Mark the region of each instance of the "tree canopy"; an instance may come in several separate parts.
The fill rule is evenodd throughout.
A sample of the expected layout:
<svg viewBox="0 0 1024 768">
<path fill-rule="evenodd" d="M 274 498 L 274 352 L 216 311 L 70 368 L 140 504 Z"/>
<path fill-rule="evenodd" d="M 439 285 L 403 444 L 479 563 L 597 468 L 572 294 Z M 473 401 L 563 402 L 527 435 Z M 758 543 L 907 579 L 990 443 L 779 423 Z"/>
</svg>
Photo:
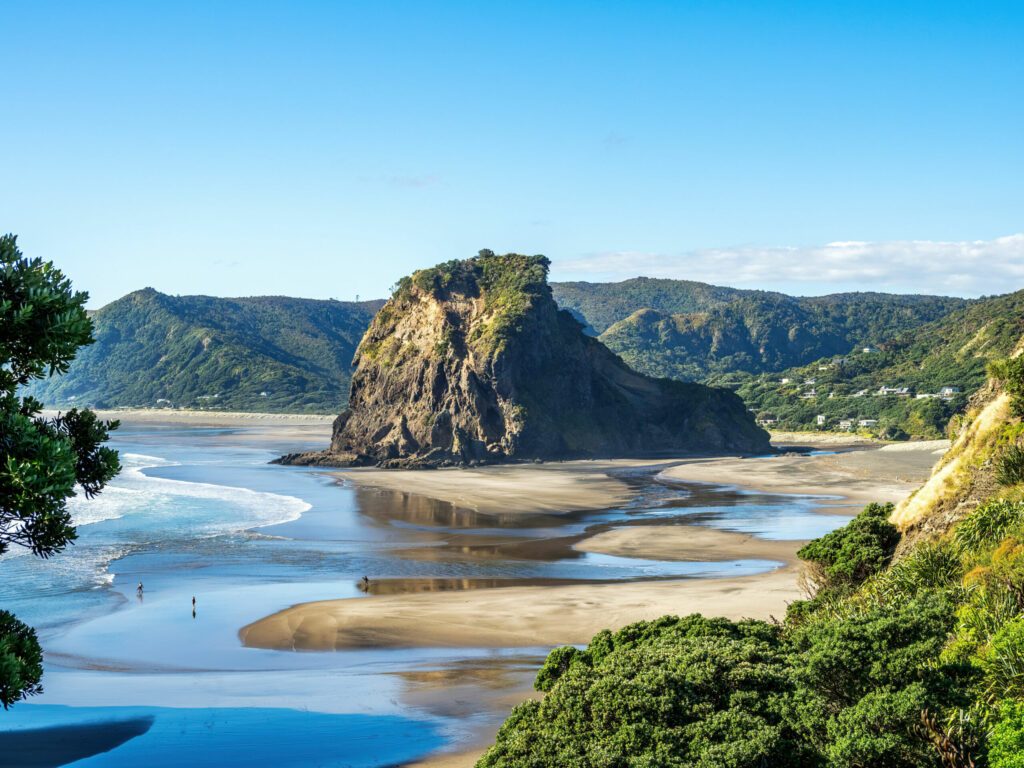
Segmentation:
<svg viewBox="0 0 1024 768">
<path fill-rule="evenodd" d="M 20 389 L 32 381 L 65 372 L 78 349 L 92 342 L 92 324 L 84 308 L 88 294 L 74 291 L 69 280 L 52 263 L 23 257 L 12 234 L 0 237 L 0 555 L 12 545 L 28 547 L 35 555 L 46 558 L 61 551 L 77 536 L 66 502 L 80 489 L 87 498 L 96 495 L 120 469 L 117 452 L 103 445 L 117 422 L 101 422 L 92 411 L 75 409 L 51 418 L 42 417 L 42 403 L 31 397 L 21 395 Z M 33 630 L 5 611 L 0 611 L 0 702 L 5 707 L 40 690 L 42 656 Z"/>
</svg>

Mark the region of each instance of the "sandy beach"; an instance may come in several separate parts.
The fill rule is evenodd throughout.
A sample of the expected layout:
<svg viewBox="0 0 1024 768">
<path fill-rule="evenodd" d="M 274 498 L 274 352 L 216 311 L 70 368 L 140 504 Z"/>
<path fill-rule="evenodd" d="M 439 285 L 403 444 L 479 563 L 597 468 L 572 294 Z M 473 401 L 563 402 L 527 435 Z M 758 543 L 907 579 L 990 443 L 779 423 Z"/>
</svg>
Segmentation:
<svg viewBox="0 0 1024 768">
<path fill-rule="evenodd" d="M 872 502 L 900 502 L 929 477 L 931 469 L 948 447 L 949 441 L 928 441 L 862 447 L 829 453 L 813 454 L 788 454 L 767 458 L 745 459 L 706 459 L 686 461 L 662 471 L 666 478 L 686 482 L 727 484 L 742 488 L 774 493 L 823 495 L 840 497 L 831 504 L 844 506 L 866 504 Z"/>
<path fill-rule="evenodd" d="M 731 579 L 699 579 L 586 585 L 510 587 L 459 592 L 386 595 L 369 599 L 329 600 L 294 606 L 242 628 L 239 636 L 246 645 L 263 648 L 321 650 L 361 647 L 531 647 L 586 642 L 596 631 L 662 615 L 698 612 L 735 618 L 766 618 L 783 614 L 787 603 L 800 597 L 793 558 L 800 541 L 777 542 L 692 526 L 623 526 L 577 542 L 576 549 L 640 558 L 723 560 L 748 557 L 779 561 L 780 567 L 769 574 Z M 916 443 L 822 455 L 789 455 L 752 459 L 691 460 L 662 469 L 663 475 L 676 481 L 725 484 L 768 492 L 835 496 L 830 503 L 847 507 L 875 501 L 900 501 L 922 482 L 943 447 L 940 443 Z M 570 462 L 563 464 L 484 468 L 460 471 L 344 473 L 354 481 L 399 488 L 481 510 L 496 506 L 549 511 L 562 505 L 602 507 L 625 500 L 629 488 L 604 474 L 618 467 L 635 466 L 638 462 Z"/>
<path fill-rule="evenodd" d="M 332 415 L 275 413 L 240 412 L 167 409 L 112 409 L 106 410 L 94 409 L 96 414 L 103 420 L 118 420 L 124 423 L 147 424 L 177 424 L 193 426 L 236 426 L 254 427 L 263 426 L 286 427 L 322 427 L 329 441 L 330 427 L 336 417 Z M 56 415 L 58 411 L 46 410 L 43 415 L 51 417 Z"/>
<path fill-rule="evenodd" d="M 550 647 L 566 644 L 585 644 L 598 631 L 668 614 L 682 615 L 697 612 L 736 619 L 783 617 L 787 603 L 799 597 L 793 569 L 782 568 L 769 574 L 735 579 L 702 579 L 542 587 L 520 587 L 388 596 L 379 598 L 320 601 L 292 607 L 243 628 L 239 635 L 246 646 L 284 650 L 333 650 L 372 647 L 527 647 Z"/>
<path fill-rule="evenodd" d="M 335 474 L 358 485 L 412 493 L 449 503 L 457 507 L 487 514 L 515 512 L 530 513 L 559 513 L 607 508 L 625 503 L 634 495 L 626 483 L 609 475 L 612 470 L 661 465 L 668 463 L 636 460 L 583 461 L 495 466 L 469 469 L 453 468 L 426 470 L 384 470 L 371 468 L 347 470 Z"/>
<path fill-rule="evenodd" d="M 317 601 L 293 606 L 243 627 L 238 634 L 245 645 L 265 649 L 319 651 L 365 648 L 516 648 L 543 649 L 564 644 L 586 644 L 598 631 L 668 614 L 683 615 L 695 612 L 731 618 L 782 618 L 790 601 L 801 598 L 796 553 L 803 541 L 774 541 L 699 525 L 649 523 L 601 527 L 572 545 L 581 552 L 663 561 L 726 561 L 749 559 L 778 562 L 776 570 L 752 576 L 555 585 L 505 586 L 454 591 L 398 592 L 383 590 L 372 597 Z M 551 514 L 619 506 L 632 498 L 636 490 L 614 474 L 616 470 L 651 467 L 666 479 L 681 483 L 708 483 L 757 492 L 824 496 L 821 513 L 846 512 L 872 501 L 900 501 L 921 484 L 946 446 L 944 442 L 896 444 L 853 444 L 849 441 L 828 445 L 836 451 L 748 459 L 730 458 L 668 462 L 612 461 L 558 463 L 434 471 L 356 470 L 336 473 L 358 486 L 387 489 L 427 497 L 483 513 Z M 481 732 L 473 740 L 413 764 L 425 768 L 467 768 L 475 762 L 493 734 Z M 521 684 L 509 690 L 505 710 L 531 694 Z M 433 691 L 432 700 L 450 700 L 450 694 Z"/>
</svg>

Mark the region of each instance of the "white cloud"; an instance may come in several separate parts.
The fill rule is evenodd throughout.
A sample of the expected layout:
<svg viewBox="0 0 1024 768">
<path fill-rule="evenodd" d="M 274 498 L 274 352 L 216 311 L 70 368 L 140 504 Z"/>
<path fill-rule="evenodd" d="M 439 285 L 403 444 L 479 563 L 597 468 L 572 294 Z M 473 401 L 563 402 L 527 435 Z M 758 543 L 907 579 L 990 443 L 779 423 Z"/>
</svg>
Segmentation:
<svg viewBox="0 0 1024 768">
<path fill-rule="evenodd" d="M 599 253 L 554 262 L 554 280 L 618 280 L 639 276 L 685 279 L 737 287 L 766 289 L 804 295 L 839 291 L 866 290 L 906 293 L 931 293 L 967 296 L 1004 293 L 1024 288 L 1024 232 L 985 241 L 889 241 L 877 242 L 845 241 L 810 247 L 766 247 L 748 246 L 697 250 L 673 254 L 622 251 Z"/>
</svg>

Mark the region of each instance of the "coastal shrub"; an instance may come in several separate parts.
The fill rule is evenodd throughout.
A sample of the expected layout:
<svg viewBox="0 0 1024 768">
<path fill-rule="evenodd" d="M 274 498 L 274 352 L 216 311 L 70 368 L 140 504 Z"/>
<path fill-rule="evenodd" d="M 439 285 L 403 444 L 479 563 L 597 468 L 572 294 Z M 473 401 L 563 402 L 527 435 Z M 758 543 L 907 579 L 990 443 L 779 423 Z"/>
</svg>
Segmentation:
<svg viewBox="0 0 1024 768">
<path fill-rule="evenodd" d="M 1015 357 L 994 361 L 989 365 L 988 374 L 998 380 L 1011 397 L 1011 413 L 1018 418 L 1024 418 L 1024 355 L 1019 355 Z"/>
<path fill-rule="evenodd" d="M 601 633 L 587 649 L 576 654 L 557 648 L 541 684 L 549 691 L 544 699 L 519 705 L 500 730 L 495 744 L 477 764 L 485 768 L 520 766 L 696 766 L 700 768 L 751 768 L 767 765 L 789 768 L 817 766 L 818 760 L 787 723 L 783 714 L 791 709 L 792 684 L 786 649 L 778 627 L 759 622 L 733 622 L 693 616 L 633 624 L 616 633 Z"/>
<path fill-rule="evenodd" d="M 990 768 L 1024 768 L 1024 702 L 1008 699 L 1000 702 L 998 709 L 998 718 L 993 727 L 988 742 L 988 756 Z"/>
<path fill-rule="evenodd" d="M 1014 444 L 1002 450 L 995 459 L 996 477 L 997 482 L 1004 486 L 1010 486 L 1024 483 L 1024 445 Z"/>
<path fill-rule="evenodd" d="M 96 495 L 120 468 L 117 453 L 102 444 L 117 424 L 100 422 L 92 412 L 73 410 L 53 418 L 41 417 L 42 404 L 24 394 L 23 387 L 33 381 L 66 372 L 79 347 L 92 343 L 92 324 L 84 308 L 88 294 L 73 291 L 69 280 L 51 263 L 23 258 L 13 235 L 0 236 L 0 555 L 11 546 L 22 546 L 43 559 L 59 552 L 75 539 L 76 533 L 66 501 L 79 489 L 86 498 Z M 34 631 L 5 611 L 0 611 L 0 702 L 4 707 L 40 691 L 42 657 Z"/>
<path fill-rule="evenodd" d="M 0 610 L 0 704 L 6 709 L 15 702 L 43 691 L 40 682 L 42 674 L 42 654 L 34 630 L 20 621 L 8 611 Z"/>
<path fill-rule="evenodd" d="M 993 547 L 1003 540 L 1012 532 L 1019 530 L 1024 524 L 1024 503 L 1000 499 L 993 499 L 982 504 L 958 524 L 953 533 L 954 539 L 965 555 L 977 554 Z"/>
<path fill-rule="evenodd" d="M 954 624 L 953 607 L 943 596 L 934 594 L 888 605 L 872 605 L 852 611 L 846 616 L 813 620 L 789 633 L 795 654 L 791 661 L 795 687 L 793 725 L 834 766 L 886 766 L 912 768 L 937 764 L 937 751 L 919 727 L 923 710 L 940 711 L 963 703 L 964 681 L 970 678 L 970 670 L 956 664 L 939 662 L 939 656 Z"/>
<path fill-rule="evenodd" d="M 798 551 L 797 555 L 807 563 L 806 575 L 809 591 L 815 592 L 825 589 L 840 589 L 854 587 L 880 571 L 890 562 L 899 539 L 899 532 L 888 520 L 894 508 L 892 504 L 868 504 L 861 513 L 846 525 L 820 538 L 813 540 Z"/>
<path fill-rule="evenodd" d="M 866 583 L 862 591 L 864 597 L 872 600 L 892 602 L 910 599 L 932 591 L 958 588 L 963 575 L 963 566 L 958 548 L 948 539 L 922 542 L 905 556 L 893 562 L 890 566 Z"/>
<path fill-rule="evenodd" d="M 985 695 L 992 701 L 1003 697 L 1024 699 L 1024 617 L 1018 616 L 1002 626 L 994 635 L 982 658 L 982 666 L 985 676 Z"/>
</svg>

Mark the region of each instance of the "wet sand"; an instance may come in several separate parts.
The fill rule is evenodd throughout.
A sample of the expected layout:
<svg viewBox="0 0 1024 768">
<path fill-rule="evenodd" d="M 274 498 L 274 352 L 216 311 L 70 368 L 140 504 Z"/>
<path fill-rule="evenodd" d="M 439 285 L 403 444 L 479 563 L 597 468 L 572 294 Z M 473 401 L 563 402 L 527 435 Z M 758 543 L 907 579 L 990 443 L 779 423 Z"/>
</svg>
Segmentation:
<svg viewBox="0 0 1024 768">
<path fill-rule="evenodd" d="M 685 482 L 724 484 L 771 493 L 825 495 L 842 497 L 836 504 L 844 506 L 866 504 L 872 502 L 900 502 L 929 477 L 931 469 L 948 447 L 948 440 L 911 443 L 899 443 L 876 447 L 851 448 L 833 453 L 813 455 L 789 454 L 767 458 L 745 459 L 709 459 L 685 461 L 662 472 L 664 478 Z"/>
<path fill-rule="evenodd" d="M 626 503 L 634 494 L 627 484 L 607 474 L 612 470 L 655 465 L 659 462 L 635 460 L 616 460 L 612 461 L 581 461 L 493 466 L 471 469 L 406 470 L 356 469 L 336 474 L 360 486 L 400 491 L 431 498 L 480 513 L 499 514 L 514 512 L 537 514 L 602 509 Z"/>
<path fill-rule="evenodd" d="M 249 646 L 287 650 L 327 650 L 366 647 L 535 648 L 541 651 L 559 644 L 585 644 L 598 631 L 668 614 L 701 613 L 735 618 L 782 618 L 788 603 L 801 597 L 795 553 L 803 541 L 768 541 L 755 536 L 686 524 L 604 525 L 570 543 L 577 551 L 664 561 L 726 561 L 749 558 L 777 561 L 780 568 L 766 574 L 733 578 L 666 580 L 558 585 L 435 585 L 426 592 L 380 588 L 369 598 L 319 601 L 292 607 L 242 628 L 240 638 Z M 687 460 L 656 465 L 663 479 L 683 483 L 707 483 L 769 493 L 835 496 L 823 503 L 822 511 L 845 511 L 872 501 L 898 501 L 909 495 L 926 477 L 943 448 L 941 443 L 855 445 L 848 440 L 828 443 L 837 453 L 742 459 Z M 561 463 L 422 472 L 386 472 L 367 470 L 339 473 L 359 487 L 389 489 L 491 514 L 530 513 L 548 515 L 620 505 L 635 496 L 635 489 L 608 472 L 640 466 L 652 466 L 652 462 L 608 462 Z M 495 707 L 505 712 L 530 694 L 527 673 L 489 689 L 492 701 L 479 701 L 480 681 L 452 679 L 450 672 L 424 675 L 410 671 L 407 683 L 431 707 L 468 707 L 480 712 Z M 499 719 L 484 733 L 477 730 L 474 743 L 461 743 L 412 765 L 422 768 L 460 768 L 472 766 L 491 739 Z"/>
<path fill-rule="evenodd" d="M 800 596 L 793 568 L 782 568 L 768 574 L 732 579 L 701 579 L 542 587 L 520 587 L 321 601 L 295 606 L 244 627 L 239 634 L 245 646 L 281 650 L 334 650 L 358 648 L 461 648 L 551 647 L 566 644 L 585 644 L 597 632 L 669 614 L 683 615 L 696 612 L 735 619 L 783 617 L 788 603 Z"/>
<path fill-rule="evenodd" d="M 103 420 L 119 420 L 124 423 L 181 425 L 196 426 L 229 426 L 248 427 L 271 426 L 276 427 L 296 427 L 323 426 L 326 440 L 330 440 L 330 426 L 337 417 L 333 415 L 277 413 L 239 412 L 173 409 L 143 409 L 94 409 L 95 413 Z M 50 416 L 55 415 L 58 411 L 46 410 L 44 414 Z"/>
<path fill-rule="evenodd" d="M 618 527 L 576 543 L 576 549 L 654 559 L 730 559 L 738 555 L 779 560 L 784 567 L 768 574 L 730 579 L 700 579 L 558 586 L 526 586 L 468 591 L 386 595 L 369 599 L 328 600 L 294 606 L 244 627 L 239 634 L 246 645 L 260 648 L 315 650 L 368 647 L 534 647 L 586 642 L 597 631 L 663 615 L 698 612 L 732 618 L 767 618 L 784 614 L 787 603 L 800 597 L 792 558 L 800 542 L 767 542 L 753 537 L 690 526 L 649 526 Z M 904 499 L 926 478 L 942 447 L 940 443 L 918 443 L 821 455 L 789 455 L 752 459 L 689 460 L 662 470 L 662 476 L 675 481 L 725 484 L 775 493 L 825 494 L 837 497 L 834 504 L 847 506 Z M 414 492 L 486 508 L 514 503 L 548 512 L 575 488 L 585 489 L 583 505 L 602 506 L 629 496 L 627 486 L 602 474 L 627 463 L 616 462 L 571 462 L 563 464 L 486 468 L 464 471 L 351 473 L 366 478 L 355 482 L 394 483 Z"/>
<path fill-rule="evenodd" d="M 644 525 L 615 528 L 587 538 L 576 545 L 576 550 L 626 557 L 672 561 L 726 561 L 746 559 L 775 560 L 792 566 L 796 561 L 795 552 L 806 542 L 797 540 L 766 540 L 753 535 L 719 530 L 695 525 Z"/>
</svg>

